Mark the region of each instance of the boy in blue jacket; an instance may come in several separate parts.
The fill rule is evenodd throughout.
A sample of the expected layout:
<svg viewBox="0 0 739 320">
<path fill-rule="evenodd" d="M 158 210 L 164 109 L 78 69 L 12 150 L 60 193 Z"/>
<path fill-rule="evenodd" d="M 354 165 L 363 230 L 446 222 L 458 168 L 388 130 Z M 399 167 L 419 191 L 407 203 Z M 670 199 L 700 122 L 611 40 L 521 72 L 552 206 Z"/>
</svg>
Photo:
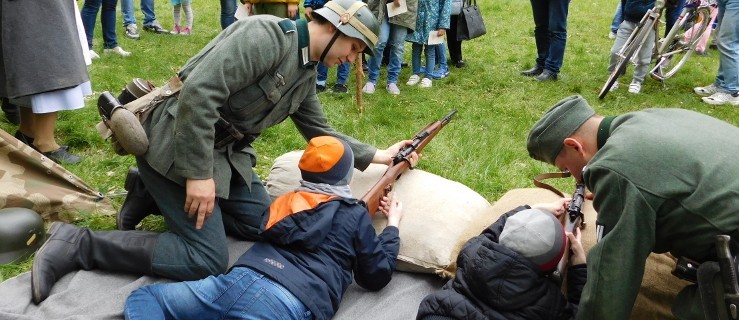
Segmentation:
<svg viewBox="0 0 739 320">
<path fill-rule="evenodd" d="M 402 216 L 402 205 L 392 197 L 382 199 L 381 209 L 388 219 L 387 227 L 377 236 L 371 222 L 371 218 L 361 201 L 353 199 L 348 185 L 353 173 L 353 152 L 346 143 L 334 137 L 322 136 L 311 139 L 299 163 L 302 177 L 301 187 L 276 199 L 262 217 L 263 242 L 257 242 L 241 256 L 227 274 L 209 277 L 203 280 L 145 286 L 133 292 L 126 302 L 124 316 L 128 319 L 218 319 L 229 318 L 274 319 L 277 315 L 292 319 L 330 319 L 337 311 L 343 295 L 353 278 L 357 284 L 369 290 L 381 290 L 391 279 L 400 245 L 398 224 Z M 411 161 L 416 162 L 418 156 L 414 154 Z"/>
</svg>

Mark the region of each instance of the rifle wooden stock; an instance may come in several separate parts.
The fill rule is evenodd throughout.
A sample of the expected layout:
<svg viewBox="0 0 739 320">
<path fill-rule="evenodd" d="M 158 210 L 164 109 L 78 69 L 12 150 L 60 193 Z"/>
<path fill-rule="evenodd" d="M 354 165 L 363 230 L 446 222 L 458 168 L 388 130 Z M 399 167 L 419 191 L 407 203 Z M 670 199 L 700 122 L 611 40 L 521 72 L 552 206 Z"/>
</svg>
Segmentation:
<svg viewBox="0 0 739 320">
<path fill-rule="evenodd" d="M 574 232 L 575 229 L 582 224 L 583 215 L 582 211 L 582 207 L 584 200 L 585 185 L 582 183 L 577 183 L 575 191 L 572 196 L 572 199 L 568 207 L 567 213 L 564 219 L 564 230 L 567 232 Z M 568 264 L 570 252 L 570 243 L 568 238 L 565 238 L 565 251 L 563 256 L 559 262 L 556 269 L 553 274 L 553 276 L 561 285 Z"/>
<path fill-rule="evenodd" d="M 392 185 L 396 180 L 400 178 L 401 174 L 411 167 L 409 157 L 414 151 L 420 153 L 423 149 L 450 120 L 457 111 L 456 109 L 440 120 L 431 123 L 415 135 L 411 144 L 404 147 L 393 157 L 393 161 L 386 171 L 377 183 L 371 187 L 361 199 L 366 205 L 369 214 L 373 217 L 378 209 L 381 198 L 387 194 L 392 190 Z"/>
</svg>

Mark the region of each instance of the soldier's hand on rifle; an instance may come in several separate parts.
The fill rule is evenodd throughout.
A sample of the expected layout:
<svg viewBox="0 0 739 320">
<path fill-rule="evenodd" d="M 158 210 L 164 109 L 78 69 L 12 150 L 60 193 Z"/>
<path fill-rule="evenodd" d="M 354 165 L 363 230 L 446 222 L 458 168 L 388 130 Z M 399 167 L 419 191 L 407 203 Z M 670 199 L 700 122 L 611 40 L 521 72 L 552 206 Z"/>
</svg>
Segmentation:
<svg viewBox="0 0 739 320">
<path fill-rule="evenodd" d="M 399 152 L 401 148 L 412 143 L 412 140 L 404 140 L 395 144 L 384 150 L 377 150 L 372 160 L 372 163 L 391 165 L 392 163 L 393 156 Z M 410 156 L 411 163 L 411 167 L 414 167 L 418 160 L 418 154 L 414 151 Z"/>
<path fill-rule="evenodd" d="M 532 209 L 536 209 L 545 210 L 550 212 L 559 218 L 563 214 L 567 211 L 567 207 L 572 198 L 561 198 L 549 203 L 542 203 L 530 205 Z"/>
<path fill-rule="evenodd" d="M 570 245 L 571 256 L 569 262 L 570 265 L 577 265 L 586 263 L 586 254 L 581 242 L 581 238 L 582 234 L 579 228 L 575 228 L 575 233 L 566 232 Z"/>
<path fill-rule="evenodd" d="M 184 208 L 184 211 L 188 213 L 188 217 L 191 218 L 197 214 L 196 229 L 201 229 L 204 222 L 212 213 L 215 202 L 215 183 L 213 179 L 198 180 L 194 179 L 187 179 L 186 184 L 186 200 Z"/>
<path fill-rule="evenodd" d="M 386 216 L 388 220 L 388 226 L 393 226 L 398 227 L 398 226 L 403 214 L 402 209 L 402 203 L 396 199 L 396 192 L 391 192 L 389 196 L 383 196 L 380 205 L 380 209 Z"/>
</svg>

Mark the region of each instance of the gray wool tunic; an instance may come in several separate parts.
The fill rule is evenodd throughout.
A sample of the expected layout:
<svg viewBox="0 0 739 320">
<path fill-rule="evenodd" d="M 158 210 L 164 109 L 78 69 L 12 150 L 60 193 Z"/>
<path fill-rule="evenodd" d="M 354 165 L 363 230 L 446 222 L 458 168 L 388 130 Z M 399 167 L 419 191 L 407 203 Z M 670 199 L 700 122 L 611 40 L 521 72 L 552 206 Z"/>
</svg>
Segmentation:
<svg viewBox="0 0 739 320">
<path fill-rule="evenodd" d="M 156 171 L 182 186 L 187 179 L 214 179 L 216 184 L 216 197 L 228 198 L 230 177 L 237 173 L 250 182 L 257 155 L 251 146 L 236 151 L 232 144 L 214 149 L 215 123 L 221 115 L 243 133 L 257 135 L 267 128 L 282 122 L 289 117 L 303 136 L 308 140 L 315 136 L 328 135 L 335 136 L 347 142 L 355 154 L 355 168 L 363 170 L 369 165 L 376 151 L 373 147 L 338 132 L 329 125 L 315 91 L 316 73 L 314 63 L 308 62 L 309 51 L 300 49 L 299 42 L 305 46 L 309 43 L 307 27 L 284 31 L 278 24 L 283 19 L 266 15 L 258 15 L 237 22 L 222 32 L 184 65 L 180 74 L 184 84 L 179 94 L 168 99 L 154 111 L 144 126 L 150 141 L 149 150 L 142 156 Z"/>
<path fill-rule="evenodd" d="M 714 235 L 734 233 L 739 227 L 739 128 L 714 118 L 696 112 L 680 109 L 648 109 L 622 115 L 615 119 L 610 128 L 610 136 L 587 165 L 583 173 L 583 180 L 594 195 L 594 206 L 598 213 L 596 231 L 603 236 L 588 254 L 588 278 L 580 305 L 577 319 L 628 319 L 642 280 L 646 258 L 652 252 L 660 253 L 669 252 L 676 257 L 684 256 L 697 261 L 715 260 Z"/>
</svg>

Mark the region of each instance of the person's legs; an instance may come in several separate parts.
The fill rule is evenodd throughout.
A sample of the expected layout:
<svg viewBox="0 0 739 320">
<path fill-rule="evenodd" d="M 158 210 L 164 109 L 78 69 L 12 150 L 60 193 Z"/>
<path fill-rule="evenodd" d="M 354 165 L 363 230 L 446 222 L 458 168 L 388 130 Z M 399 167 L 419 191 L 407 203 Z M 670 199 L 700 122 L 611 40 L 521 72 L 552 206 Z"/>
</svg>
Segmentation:
<svg viewBox="0 0 739 320">
<path fill-rule="evenodd" d="M 618 26 L 616 37 L 613 45 L 610 52 L 610 56 L 608 70 L 609 73 L 614 70 L 618 61 L 618 54 L 625 44 L 636 26 L 636 23 L 628 21 L 624 21 Z"/>
<path fill-rule="evenodd" d="M 181 30 L 180 28 L 181 24 L 181 12 L 182 4 L 178 3 L 173 5 L 173 27 L 171 33 L 174 34 L 179 34 Z"/>
<path fill-rule="evenodd" d="M 148 26 L 155 22 L 156 20 L 154 4 L 154 0 L 141 0 L 140 5 L 141 10 L 144 15 L 143 25 Z"/>
<path fill-rule="evenodd" d="M 186 192 L 184 187 L 170 180 L 156 172 L 143 158 L 136 157 L 141 179 L 147 190 L 154 191 L 152 194 L 158 207 L 161 211 L 169 230 L 161 234 L 155 248 L 152 260 L 152 269 L 156 274 L 178 280 L 191 280 L 200 279 L 210 275 L 222 273 L 226 270 L 228 261 L 228 252 L 226 242 L 226 237 L 218 197 L 211 216 L 204 223 L 201 229 L 195 229 L 195 218 L 189 218 L 188 213 L 184 211 Z"/>
<path fill-rule="evenodd" d="M 562 65 L 566 45 L 567 35 L 567 24 L 568 8 L 570 0 L 547 0 L 549 3 L 549 17 L 548 21 L 549 41 L 549 49 L 545 63 L 544 68 L 556 74 L 559 73 Z"/>
<path fill-rule="evenodd" d="M 351 67 L 351 65 L 349 62 L 345 62 L 343 63 L 337 67 L 337 79 L 336 84 L 345 84 L 347 81 Z"/>
<path fill-rule="evenodd" d="M 407 32 L 407 28 L 397 25 L 390 24 L 390 30 L 389 41 L 393 47 L 390 56 L 390 60 L 387 67 L 388 81 L 387 79 L 388 84 L 397 84 L 399 74 L 401 69 L 401 65 L 404 53 L 404 45 Z"/>
<path fill-rule="evenodd" d="M 226 234 L 240 239 L 253 241 L 261 239 L 258 234 L 260 230 L 263 215 L 271 203 L 271 199 L 264 186 L 256 173 L 252 173 L 252 181 L 248 185 L 241 176 L 236 173 L 232 178 L 229 199 L 219 199 L 219 205 L 221 209 L 223 222 Z"/>
<path fill-rule="evenodd" d="M 234 16 L 236 11 L 237 5 L 237 0 L 220 0 L 221 10 L 221 16 L 220 21 L 222 29 L 226 28 L 235 22 L 235 18 Z"/>
<path fill-rule="evenodd" d="M 149 285 L 136 290 L 129 296 L 125 304 L 124 317 L 129 320 L 144 319 L 175 319 L 186 318 L 199 319 L 242 318 L 246 315 L 256 319 L 268 319 L 273 318 L 277 315 L 291 319 L 310 319 L 312 315 L 305 305 L 286 289 L 258 272 L 246 267 L 236 267 L 227 274 L 209 277 L 203 280 L 175 283 Z"/>
<path fill-rule="evenodd" d="M 92 50 L 93 42 L 93 38 L 95 25 L 97 18 L 97 14 L 99 10 L 103 0 L 85 0 L 83 7 L 81 10 L 81 18 L 86 35 L 87 36 L 88 48 Z"/>
<path fill-rule="evenodd" d="M 424 77 L 430 79 L 432 79 L 434 75 L 434 71 L 436 63 L 436 45 L 428 46 L 430 45 L 423 45 L 425 56 L 425 69 L 426 71 Z"/>
<path fill-rule="evenodd" d="M 390 30 L 390 26 L 388 22 L 387 16 L 384 16 L 380 24 L 380 30 L 377 45 L 373 56 L 370 57 L 368 61 L 368 78 L 367 82 L 372 84 L 374 86 L 376 84 L 379 77 L 380 70 L 383 53 L 387 44 L 389 38 Z"/>
<path fill-rule="evenodd" d="M 421 75 L 421 56 L 423 48 L 423 45 L 418 43 L 412 43 L 412 54 L 411 59 L 412 71 L 413 75 Z"/>
<path fill-rule="evenodd" d="M 623 9 L 622 2 L 619 0 L 618 3 L 617 8 L 615 12 L 614 17 L 612 21 L 610 29 L 613 34 L 615 35 L 621 22 L 623 22 Z"/>
<path fill-rule="evenodd" d="M 722 91 L 733 94 L 739 92 L 739 0 L 718 0 L 719 6 L 719 15 L 720 23 L 717 34 L 717 45 L 719 53 L 720 65 L 720 73 L 723 79 L 723 83 L 719 87 Z"/>
<path fill-rule="evenodd" d="M 116 29 L 116 12 L 117 0 L 102 0 L 101 19 L 101 25 L 103 33 L 104 47 L 106 49 L 110 49 L 114 48 L 118 46 L 117 40 Z"/>
<path fill-rule="evenodd" d="M 328 78 L 328 68 L 326 65 L 319 61 L 319 62 L 316 69 L 317 69 L 316 85 L 322 87 L 325 91 L 327 76 Z"/>
<path fill-rule="evenodd" d="M 137 22 L 135 16 L 134 12 L 135 8 L 134 7 L 133 0 L 121 0 L 121 14 L 124 28 L 130 24 L 134 24 Z"/>
<path fill-rule="evenodd" d="M 443 42 L 442 44 L 434 45 L 435 49 L 436 61 L 440 67 L 435 71 L 435 76 L 442 78 L 446 77 L 449 74 L 447 62 L 446 47 Z"/>
<path fill-rule="evenodd" d="M 187 35 L 191 34 L 193 26 L 194 17 L 194 13 L 192 9 L 192 7 L 191 0 L 183 0 L 182 3 L 182 8 L 184 12 L 185 16 L 185 20 L 186 20 L 184 28 L 180 34 Z"/>
<path fill-rule="evenodd" d="M 531 4 L 535 26 L 534 33 L 537 52 L 536 67 L 544 68 L 549 52 L 550 41 L 549 32 L 549 20 L 550 16 L 549 11 L 550 0 L 530 0 Z"/>
<path fill-rule="evenodd" d="M 450 59 L 454 63 L 456 67 L 460 68 L 464 66 L 462 51 L 462 41 L 457 41 L 457 31 L 458 15 L 452 15 L 450 21 L 450 28 L 447 33 L 447 43 L 449 51 Z"/>
</svg>

